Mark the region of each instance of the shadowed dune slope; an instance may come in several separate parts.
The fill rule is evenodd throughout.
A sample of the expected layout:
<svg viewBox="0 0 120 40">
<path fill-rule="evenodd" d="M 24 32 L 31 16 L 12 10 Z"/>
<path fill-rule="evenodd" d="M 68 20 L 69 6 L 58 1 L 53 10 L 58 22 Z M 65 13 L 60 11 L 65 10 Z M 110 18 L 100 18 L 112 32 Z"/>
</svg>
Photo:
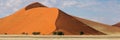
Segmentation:
<svg viewBox="0 0 120 40">
<path fill-rule="evenodd" d="M 120 30 L 119 27 L 112 26 L 104 24 L 103 24 L 96 22 L 88 20 L 81 18 L 80 18 L 73 16 L 73 17 L 77 19 L 83 23 L 89 26 L 94 29 L 96 29 L 96 30 L 109 35 L 119 35 L 120 34 Z"/>
<path fill-rule="evenodd" d="M 79 35 L 81 33 L 79 32 L 84 32 L 85 35 L 100 35 L 105 33 L 102 33 L 92 28 L 81 22 L 69 15 L 60 10 L 59 11 L 59 15 L 57 20 L 56 23 L 57 30 L 60 30 L 58 29 L 63 30 L 64 30 L 70 33 L 72 34 L 70 35 Z M 65 31 L 64 33 L 67 35 L 67 33 Z"/>
<path fill-rule="evenodd" d="M 37 2 L 33 3 L 25 7 L 27 8 L 24 9 L 28 10 L 33 8 L 42 7 L 46 7 L 47 9 L 47 7 Z"/>
<path fill-rule="evenodd" d="M 118 23 L 111 26 L 115 26 L 120 27 L 120 22 Z"/>
</svg>

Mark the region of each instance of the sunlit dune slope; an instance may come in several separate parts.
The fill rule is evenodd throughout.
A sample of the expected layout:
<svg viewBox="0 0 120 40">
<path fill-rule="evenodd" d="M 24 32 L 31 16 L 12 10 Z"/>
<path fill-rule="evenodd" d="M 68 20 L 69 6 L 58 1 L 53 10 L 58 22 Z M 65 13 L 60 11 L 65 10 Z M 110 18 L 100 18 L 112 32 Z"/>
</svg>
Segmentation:
<svg viewBox="0 0 120 40">
<path fill-rule="evenodd" d="M 3 19 L 0 24 L 0 32 L 2 33 L 15 34 L 19 34 L 23 32 L 31 33 L 34 32 L 41 32 L 41 34 L 47 34 L 53 32 L 55 29 L 56 28 L 54 24 L 55 24 L 55 21 L 57 17 L 58 13 L 58 9 L 56 8 L 35 8 L 25 11 L 25 9 L 19 10 L 21 11 L 16 12 L 16 14 L 9 16 Z"/>
</svg>

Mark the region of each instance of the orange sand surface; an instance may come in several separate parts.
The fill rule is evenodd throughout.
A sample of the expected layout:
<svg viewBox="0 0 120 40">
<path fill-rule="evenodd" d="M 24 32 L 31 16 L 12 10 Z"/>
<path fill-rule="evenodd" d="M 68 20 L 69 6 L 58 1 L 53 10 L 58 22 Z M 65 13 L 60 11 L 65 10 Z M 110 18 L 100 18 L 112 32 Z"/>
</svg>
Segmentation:
<svg viewBox="0 0 120 40">
<path fill-rule="evenodd" d="M 39 8 L 34 8 L 26 11 L 25 9 L 22 9 L 14 14 L 5 18 L 0 21 L 1 22 L 0 25 L 0 33 L 16 34 L 19 34 L 23 32 L 31 33 L 34 32 L 41 32 L 41 34 L 48 34 L 54 31 L 56 28 L 54 24 L 55 24 L 55 21 L 57 17 L 58 13 L 58 9 L 56 8 L 51 8 L 37 7 Z"/>
</svg>

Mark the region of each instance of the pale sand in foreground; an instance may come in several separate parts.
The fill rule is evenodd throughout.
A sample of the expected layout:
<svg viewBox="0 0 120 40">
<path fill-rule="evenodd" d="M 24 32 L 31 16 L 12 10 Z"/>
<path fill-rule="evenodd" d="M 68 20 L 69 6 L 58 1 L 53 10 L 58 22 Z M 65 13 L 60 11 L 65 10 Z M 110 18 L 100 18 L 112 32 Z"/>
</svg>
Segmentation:
<svg viewBox="0 0 120 40">
<path fill-rule="evenodd" d="M 60 35 L 62 36 L 54 35 L 55 36 L 51 35 L 0 35 L 0 40 L 49 40 L 47 39 L 52 40 L 120 40 L 120 35 L 66 35 L 64 36 Z"/>
</svg>

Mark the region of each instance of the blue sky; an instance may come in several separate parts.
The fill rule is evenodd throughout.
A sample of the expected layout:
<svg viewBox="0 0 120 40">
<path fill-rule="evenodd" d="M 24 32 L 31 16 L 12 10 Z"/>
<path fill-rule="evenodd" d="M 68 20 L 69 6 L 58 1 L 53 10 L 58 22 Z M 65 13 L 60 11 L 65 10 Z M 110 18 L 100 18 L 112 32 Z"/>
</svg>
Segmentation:
<svg viewBox="0 0 120 40">
<path fill-rule="evenodd" d="M 34 2 L 39 2 L 49 7 L 56 7 L 71 15 L 72 15 L 83 18 L 91 20 L 102 23 L 110 25 L 116 24 L 116 23 L 120 22 L 120 11 L 119 13 L 120 9 L 120 0 L 0 0 L 0 18 L 5 17 L 11 15 L 16 11 Z"/>
</svg>

